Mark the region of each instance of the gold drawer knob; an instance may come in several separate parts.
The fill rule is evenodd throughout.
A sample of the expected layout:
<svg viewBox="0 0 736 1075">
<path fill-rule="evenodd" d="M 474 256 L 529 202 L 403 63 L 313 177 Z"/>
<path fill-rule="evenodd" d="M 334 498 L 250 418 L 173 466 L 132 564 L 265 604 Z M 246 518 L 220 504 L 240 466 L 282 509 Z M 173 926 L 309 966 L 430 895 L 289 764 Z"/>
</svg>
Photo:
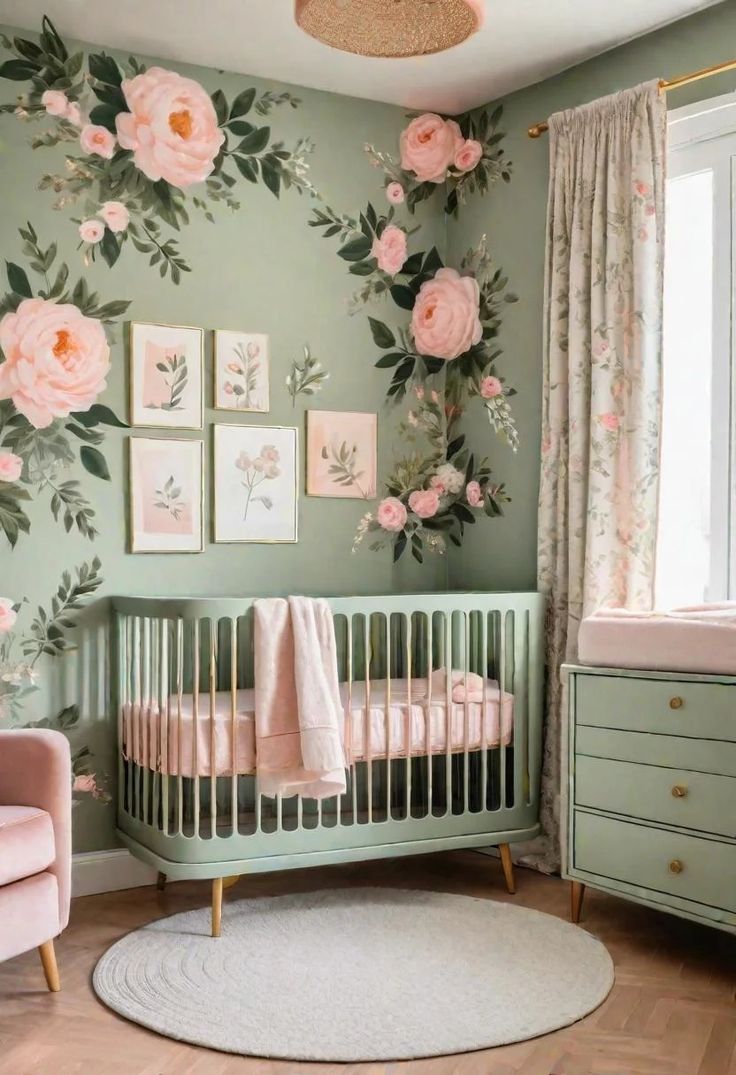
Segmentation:
<svg viewBox="0 0 736 1075">
<path fill-rule="evenodd" d="M 672 796 L 676 798 L 684 798 L 688 795 L 688 790 L 687 786 L 681 785 L 676 785 L 672 787 Z"/>
<path fill-rule="evenodd" d="M 677 859 L 673 859 L 669 864 L 669 871 L 674 874 L 679 874 L 683 872 L 684 866 L 682 862 Z"/>
<path fill-rule="evenodd" d="M 684 704 L 682 697 L 678 696 L 675 696 L 670 699 L 669 703 L 670 709 L 677 710 L 682 708 Z"/>
</svg>

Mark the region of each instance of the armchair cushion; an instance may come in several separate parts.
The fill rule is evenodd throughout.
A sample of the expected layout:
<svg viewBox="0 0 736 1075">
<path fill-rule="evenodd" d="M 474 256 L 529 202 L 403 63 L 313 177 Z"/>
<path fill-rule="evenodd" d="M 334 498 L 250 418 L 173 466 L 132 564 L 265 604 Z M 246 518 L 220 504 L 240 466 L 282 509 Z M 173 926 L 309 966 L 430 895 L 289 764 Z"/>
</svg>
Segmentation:
<svg viewBox="0 0 736 1075">
<path fill-rule="evenodd" d="M 54 862 L 56 854 L 52 819 L 46 811 L 31 806 L 0 806 L 0 886 L 7 885 L 45 870 Z"/>
</svg>

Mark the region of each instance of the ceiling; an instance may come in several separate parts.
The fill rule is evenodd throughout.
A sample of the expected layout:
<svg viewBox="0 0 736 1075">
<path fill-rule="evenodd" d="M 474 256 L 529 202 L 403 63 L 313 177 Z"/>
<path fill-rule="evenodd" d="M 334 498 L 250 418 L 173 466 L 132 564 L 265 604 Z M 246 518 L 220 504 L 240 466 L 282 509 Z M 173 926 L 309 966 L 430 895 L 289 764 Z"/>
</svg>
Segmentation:
<svg viewBox="0 0 736 1075">
<path fill-rule="evenodd" d="M 719 2 L 711 0 L 485 0 L 486 15 L 484 28 L 466 43 L 444 53 L 420 58 L 393 60 L 370 59 L 334 51 L 304 35 L 293 23 L 293 0 L 0 0 L 0 21 L 25 28 L 39 27 L 42 14 L 48 14 L 62 34 L 109 47 L 181 62 L 190 62 L 404 106 L 450 113 L 463 111 L 545 78 L 640 35 Z"/>
</svg>

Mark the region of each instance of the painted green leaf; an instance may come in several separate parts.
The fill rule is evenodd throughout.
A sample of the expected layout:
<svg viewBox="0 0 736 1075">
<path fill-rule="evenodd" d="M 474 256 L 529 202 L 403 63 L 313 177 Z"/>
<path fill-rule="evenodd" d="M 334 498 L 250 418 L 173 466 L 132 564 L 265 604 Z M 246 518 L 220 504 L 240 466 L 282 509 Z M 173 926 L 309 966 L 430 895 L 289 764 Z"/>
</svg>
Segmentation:
<svg viewBox="0 0 736 1075">
<path fill-rule="evenodd" d="M 374 318 L 368 317 L 370 327 L 374 341 L 379 348 L 386 349 L 395 346 L 396 341 L 394 335 L 390 329 L 383 323 Z"/>
<path fill-rule="evenodd" d="M 110 473 L 104 457 L 101 452 L 95 448 L 85 445 L 80 449 L 80 458 L 83 466 L 92 475 L 105 480 L 110 480 Z"/>
<path fill-rule="evenodd" d="M 268 146 L 270 138 L 270 127 L 264 127 L 256 129 L 242 140 L 237 147 L 238 152 L 246 154 L 255 154 L 262 151 Z"/>
<path fill-rule="evenodd" d="M 89 117 L 91 123 L 102 126 L 115 134 L 116 130 L 115 118 L 120 110 L 108 104 L 101 103 L 92 108 Z"/>
<path fill-rule="evenodd" d="M 396 305 L 405 310 L 413 310 L 416 301 L 414 292 L 408 287 L 398 284 L 393 284 L 390 289 L 391 295 Z"/>
<path fill-rule="evenodd" d="M 228 115 L 228 107 L 226 99 L 222 90 L 218 89 L 212 94 L 211 98 L 217 117 L 218 125 L 224 124 Z"/>
<path fill-rule="evenodd" d="M 361 261 L 368 257 L 371 252 L 371 242 L 366 237 L 362 236 L 349 241 L 338 250 L 338 255 L 346 261 L 356 262 Z"/>
<path fill-rule="evenodd" d="M 261 172 L 264 183 L 269 190 L 278 198 L 280 193 L 281 179 L 279 172 L 265 159 L 261 161 Z"/>
<path fill-rule="evenodd" d="M 11 59 L 0 65 L 0 77 L 6 78 L 15 81 L 24 81 L 32 78 L 37 74 L 40 69 L 40 65 L 31 61 L 23 59 Z"/>
<path fill-rule="evenodd" d="M 92 77 L 104 83 L 114 86 L 120 86 L 122 81 L 122 75 L 115 60 L 110 56 L 104 53 L 91 53 L 88 58 L 89 71 Z"/>
<path fill-rule="evenodd" d="M 110 268 L 113 266 L 119 258 L 121 250 L 121 245 L 112 231 L 106 227 L 100 245 L 100 251 L 103 258 Z"/>
<path fill-rule="evenodd" d="M 21 267 L 14 263 L 6 261 L 6 268 L 9 285 L 14 292 L 25 297 L 32 297 L 33 293 L 27 276 L 25 272 Z"/>
<path fill-rule="evenodd" d="M 245 115 L 249 112 L 253 104 L 255 98 L 256 92 L 255 88 L 250 88 L 243 91 L 235 97 L 230 110 L 230 119 Z"/>
<path fill-rule="evenodd" d="M 253 161 L 248 158 L 236 156 L 234 158 L 237 168 L 245 178 L 254 183 L 258 183 L 258 171 Z"/>
</svg>

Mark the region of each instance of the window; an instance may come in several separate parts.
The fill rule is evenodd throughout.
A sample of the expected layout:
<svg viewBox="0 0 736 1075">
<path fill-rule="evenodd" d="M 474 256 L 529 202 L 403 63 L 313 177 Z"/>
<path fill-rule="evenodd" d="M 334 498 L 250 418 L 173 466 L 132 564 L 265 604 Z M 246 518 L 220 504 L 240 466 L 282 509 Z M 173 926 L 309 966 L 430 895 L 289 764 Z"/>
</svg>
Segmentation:
<svg viewBox="0 0 736 1075">
<path fill-rule="evenodd" d="M 655 605 L 664 608 L 736 597 L 736 546 L 733 413 L 734 361 L 732 311 L 736 272 L 732 236 L 736 230 L 736 93 L 671 112 L 667 191 L 664 318 L 664 369 L 660 503 Z"/>
</svg>

